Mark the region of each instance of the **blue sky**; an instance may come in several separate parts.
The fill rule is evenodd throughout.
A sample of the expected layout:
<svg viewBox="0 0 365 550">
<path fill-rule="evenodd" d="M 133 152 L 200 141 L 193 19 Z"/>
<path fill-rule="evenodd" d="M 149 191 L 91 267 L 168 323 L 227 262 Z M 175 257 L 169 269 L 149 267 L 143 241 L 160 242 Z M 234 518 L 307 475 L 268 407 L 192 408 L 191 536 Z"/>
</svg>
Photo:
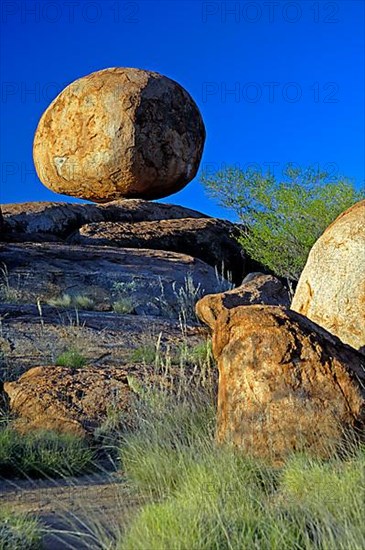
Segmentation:
<svg viewBox="0 0 365 550">
<path fill-rule="evenodd" d="M 42 185 L 35 174 L 32 158 L 32 140 L 38 120 L 53 98 L 70 82 L 93 71 L 113 66 L 138 67 L 157 71 L 177 81 L 187 89 L 200 107 L 206 125 L 207 137 L 201 168 L 210 172 L 232 164 L 243 168 L 255 165 L 264 172 L 270 167 L 279 178 L 288 161 L 304 167 L 310 164 L 320 164 L 334 174 L 345 174 L 362 187 L 364 180 L 364 3 L 360 0 L 282 2 L 278 0 L 223 2 L 138 0 L 134 1 L 43 0 L 3 1 L 1 7 L 1 202 L 14 202 L 48 200 L 75 200 L 51 192 Z M 206 195 L 197 177 L 184 190 L 163 200 L 200 210 L 212 215 L 226 215 Z"/>
</svg>

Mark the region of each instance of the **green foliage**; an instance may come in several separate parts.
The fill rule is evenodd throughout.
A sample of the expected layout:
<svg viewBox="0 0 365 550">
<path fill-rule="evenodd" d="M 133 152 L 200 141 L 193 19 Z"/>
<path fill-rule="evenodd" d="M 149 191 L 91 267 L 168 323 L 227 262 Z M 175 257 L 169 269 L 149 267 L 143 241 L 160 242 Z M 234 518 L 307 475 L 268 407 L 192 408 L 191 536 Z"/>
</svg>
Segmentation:
<svg viewBox="0 0 365 550">
<path fill-rule="evenodd" d="M 356 191 L 350 181 L 343 178 L 337 178 L 328 182 L 329 174 L 315 169 L 311 167 L 304 171 L 290 167 L 286 171 L 282 181 L 278 181 L 274 176 L 248 170 L 244 171 L 234 168 L 228 168 L 210 176 L 203 176 L 202 181 L 212 197 L 217 199 L 221 205 L 234 211 L 243 225 L 240 243 L 249 256 L 279 276 L 297 280 L 304 267 L 309 251 L 318 238 L 339 214 L 364 197 L 363 193 Z"/>
<path fill-rule="evenodd" d="M 131 352 L 130 359 L 131 362 L 136 363 L 154 364 L 156 360 L 156 345 L 152 343 L 146 343 L 136 348 Z"/>
<path fill-rule="evenodd" d="M 15 513 L 1 507 L 0 510 L 0 550 L 36 550 L 41 548 L 41 528 L 39 523 L 36 518 L 32 518 L 29 514 L 19 513 Z"/>
<path fill-rule="evenodd" d="M 86 358 L 76 349 L 71 349 L 64 352 L 57 357 L 55 362 L 56 366 L 62 366 L 74 369 L 81 368 L 87 363 Z"/>
<path fill-rule="evenodd" d="M 365 451 L 354 450 L 353 454 L 341 459 L 335 456 L 330 462 L 299 455 L 291 457 L 282 468 L 276 468 L 242 454 L 229 447 L 217 447 L 214 443 L 214 406 L 201 403 L 194 405 L 194 399 L 177 403 L 170 399 L 150 401 L 145 412 L 141 414 L 141 425 L 135 433 L 125 437 L 121 449 L 122 467 L 138 495 L 148 500 L 132 523 L 123 541 L 118 547 L 123 550 L 217 549 L 232 550 L 250 548 L 264 550 L 343 550 L 365 548 L 365 529 L 363 521 L 363 504 L 365 497 Z"/>
<path fill-rule="evenodd" d="M 75 307 L 80 308 L 78 309 L 90 310 L 94 309 L 95 305 L 94 301 L 92 299 L 85 295 L 75 295 L 73 299 Z"/>
<path fill-rule="evenodd" d="M 54 477 L 72 475 L 76 475 L 91 468 L 94 455 L 92 450 L 82 438 L 68 434 L 59 434 L 48 431 L 37 431 L 27 434 L 21 435 L 10 427 L 0 428 L 0 471 L 3 476 L 13 476 Z"/>
<path fill-rule="evenodd" d="M 124 314 L 129 314 L 133 313 L 135 308 L 138 304 L 138 295 L 144 287 L 145 283 L 133 279 L 129 281 L 114 282 L 113 287 L 114 292 L 116 295 L 117 299 L 113 302 L 112 306 L 115 313 Z"/>
</svg>

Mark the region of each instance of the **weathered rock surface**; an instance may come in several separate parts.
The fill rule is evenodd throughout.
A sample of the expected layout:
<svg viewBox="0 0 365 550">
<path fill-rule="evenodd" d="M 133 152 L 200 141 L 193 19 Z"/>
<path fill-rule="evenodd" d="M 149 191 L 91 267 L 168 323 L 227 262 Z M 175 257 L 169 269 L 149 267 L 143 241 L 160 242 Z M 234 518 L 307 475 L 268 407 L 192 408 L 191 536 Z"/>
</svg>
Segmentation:
<svg viewBox="0 0 365 550">
<path fill-rule="evenodd" d="M 163 315 L 178 314 L 179 306 L 177 295 L 181 288 L 186 289 L 190 281 L 192 286 L 199 291 L 199 295 L 214 292 L 218 284 L 214 268 L 190 256 L 166 251 L 101 247 L 89 247 L 56 243 L 21 243 L 15 244 L 1 243 L 0 248 L 1 261 L 7 266 L 8 277 L 6 283 L 17 296 L 17 300 L 30 303 L 36 303 L 38 299 L 45 301 L 60 297 L 64 294 L 86 296 L 94 301 L 97 309 L 111 309 L 112 303 L 124 300 L 131 304 L 130 310 L 142 314 Z"/>
<path fill-rule="evenodd" d="M 193 179 L 197 172 L 202 154 L 205 138 L 204 124 L 197 106 L 187 91 L 174 81 L 157 73 L 133 68 L 111 68 L 92 73 L 71 83 L 51 104 L 41 117 L 34 139 L 33 155 L 38 176 L 45 185 L 56 192 L 98 202 L 107 202 L 121 197 L 152 199 L 164 197 L 180 190 Z"/>
<path fill-rule="evenodd" d="M 221 442 L 230 442 L 254 456 L 267 458 L 278 464 L 291 452 L 305 449 L 315 455 L 326 456 L 333 451 L 334 446 L 342 445 L 344 434 L 361 430 L 365 434 L 365 373 L 362 365 L 363 359 L 361 355 L 298 313 L 275 306 L 253 305 L 224 310 L 216 321 L 213 336 L 213 352 L 218 362 L 219 374 L 218 416 L 217 439 Z"/>
<path fill-rule="evenodd" d="M 244 258 L 241 247 L 235 238 L 240 233 L 232 223 L 221 220 L 209 218 L 182 218 L 176 219 L 141 222 L 137 223 L 115 222 L 102 222 L 83 225 L 75 234 L 69 238 L 69 242 L 84 245 L 98 245 L 118 247 L 137 248 L 171 251 L 186 254 L 199 259 L 212 266 L 217 268 L 219 275 L 223 271 L 227 274 L 231 274 L 233 281 L 239 284 L 243 278 L 245 267 Z"/>
<path fill-rule="evenodd" d="M 170 220 L 184 218 L 199 218 L 208 219 L 208 216 L 196 211 L 176 205 L 151 202 L 137 199 L 130 199 L 111 202 L 104 205 L 86 204 L 75 204 L 63 202 L 34 202 L 2 205 L 3 214 L 9 231 L 8 240 L 17 241 L 36 242 L 60 240 L 64 240 L 83 225 L 98 222 L 124 222 L 133 223 L 149 221 Z"/>
<path fill-rule="evenodd" d="M 247 277 L 241 286 L 225 292 L 217 294 L 209 294 L 200 299 L 196 305 L 196 312 L 199 318 L 212 329 L 213 329 L 217 319 L 222 312 L 243 305 L 265 304 L 266 305 L 277 305 L 289 307 L 290 300 L 288 291 L 279 280 L 272 276 L 260 273 L 253 273 Z"/>
<path fill-rule="evenodd" d="M 338 337 L 344 342 L 361 351 L 365 354 L 365 201 L 361 201 L 340 215 L 326 230 L 313 247 L 310 253 L 305 267 L 300 277 L 291 307 L 294 310 L 306 316 Z"/>
<path fill-rule="evenodd" d="M 10 400 L 11 411 L 19 417 L 13 425 L 20 431 L 32 431 L 36 429 L 45 429 L 76 434 L 83 436 L 90 434 L 106 420 L 109 408 L 113 407 L 126 413 L 126 419 L 131 406 L 133 393 L 129 388 L 126 371 L 122 369 L 112 368 L 101 369 L 90 366 L 78 370 L 62 367 L 48 366 L 32 368 L 20 377 L 18 381 L 4 383 L 4 389 Z"/>
<path fill-rule="evenodd" d="M 140 369 L 134 355 L 137 350 L 154 350 L 159 339 L 162 354 L 167 348 L 180 349 L 187 339 L 192 348 L 206 338 L 206 330 L 202 327 L 188 324 L 182 332 L 179 320 L 160 317 L 139 316 L 128 314 L 119 314 L 112 312 L 88 311 L 57 308 L 42 304 L 42 316 L 36 304 L 6 304 L 0 304 L 1 331 L 0 340 L 0 387 L 2 381 L 14 381 L 32 367 L 53 365 L 57 358 L 66 350 L 74 349 L 84 356 L 88 364 L 98 368 L 121 368 L 134 376 Z M 141 370 L 145 373 L 145 367 Z"/>
</svg>

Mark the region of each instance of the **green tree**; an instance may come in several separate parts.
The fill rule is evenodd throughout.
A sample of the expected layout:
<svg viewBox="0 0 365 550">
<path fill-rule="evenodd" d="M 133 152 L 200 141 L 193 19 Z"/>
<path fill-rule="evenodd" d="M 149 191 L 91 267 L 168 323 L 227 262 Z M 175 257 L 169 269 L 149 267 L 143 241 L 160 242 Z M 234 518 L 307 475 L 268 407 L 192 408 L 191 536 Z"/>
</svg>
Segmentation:
<svg viewBox="0 0 365 550">
<path fill-rule="evenodd" d="M 217 199 L 220 205 L 234 211 L 242 225 L 239 241 L 246 253 L 252 258 L 280 277 L 285 277 L 289 280 L 298 280 L 312 246 L 330 223 L 342 212 L 358 201 L 364 198 L 364 193 L 356 190 L 348 179 L 339 177 L 329 179 L 329 174 L 309 166 L 305 171 L 289 166 L 280 182 L 271 174 L 263 175 L 257 171 L 229 168 L 219 171 L 212 175 L 203 175 L 201 181 L 213 198 Z"/>
</svg>

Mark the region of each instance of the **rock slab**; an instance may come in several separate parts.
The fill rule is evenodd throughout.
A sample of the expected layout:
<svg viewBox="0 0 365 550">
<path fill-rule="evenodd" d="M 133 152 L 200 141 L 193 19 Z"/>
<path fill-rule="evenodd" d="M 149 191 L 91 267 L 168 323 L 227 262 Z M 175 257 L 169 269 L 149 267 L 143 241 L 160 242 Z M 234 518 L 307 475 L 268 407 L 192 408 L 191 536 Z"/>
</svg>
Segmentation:
<svg viewBox="0 0 365 550">
<path fill-rule="evenodd" d="M 245 258 L 241 247 L 236 239 L 239 233 L 238 229 L 230 222 L 211 218 L 183 218 L 155 221 L 148 221 L 136 223 L 116 222 L 103 222 L 86 224 L 68 238 L 68 242 L 83 245 L 91 245 L 162 250 L 186 254 L 199 259 L 217 269 L 217 277 L 223 274 L 227 278 L 232 279 L 234 283 L 240 284 L 243 278 L 245 269 Z"/>
</svg>

